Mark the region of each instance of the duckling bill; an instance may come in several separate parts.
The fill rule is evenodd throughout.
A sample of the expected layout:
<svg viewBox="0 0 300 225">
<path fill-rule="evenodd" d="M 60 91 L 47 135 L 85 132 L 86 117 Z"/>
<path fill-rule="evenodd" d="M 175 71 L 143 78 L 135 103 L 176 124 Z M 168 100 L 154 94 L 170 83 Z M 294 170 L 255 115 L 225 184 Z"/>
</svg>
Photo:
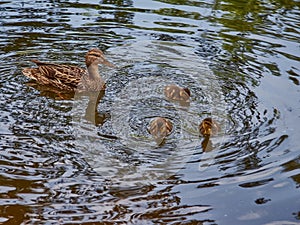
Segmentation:
<svg viewBox="0 0 300 225">
<path fill-rule="evenodd" d="M 220 126 L 219 125 L 216 121 L 209 117 L 210 118 L 206 118 L 200 123 L 199 128 L 199 130 L 202 135 L 206 137 L 208 137 L 212 135 L 216 135 L 220 130 Z"/>
<path fill-rule="evenodd" d="M 169 120 L 165 118 L 161 117 L 157 117 L 151 121 L 150 124 L 148 132 L 149 130 L 149 132 L 154 138 L 158 145 L 161 145 L 164 141 L 167 136 L 172 132 L 173 126 L 172 122 Z"/>
<path fill-rule="evenodd" d="M 191 94 L 189 89 L 187 88 L 183 88 L 173 84 L 171 85 L 167 85 L 164 90 L 164 93 L 167 98 L 171 100 L 183 102 L 187 102 L 186 103 L 190 101 L 190 98 Z"/>
</svg>

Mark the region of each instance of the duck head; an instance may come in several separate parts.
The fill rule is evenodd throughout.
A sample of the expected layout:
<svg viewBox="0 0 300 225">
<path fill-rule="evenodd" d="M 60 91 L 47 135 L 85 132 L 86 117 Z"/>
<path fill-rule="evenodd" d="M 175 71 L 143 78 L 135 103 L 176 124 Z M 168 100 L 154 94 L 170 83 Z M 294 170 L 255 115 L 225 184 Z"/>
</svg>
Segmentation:
<svg viewBox="0 0 300 225">
<path fill-rule="evenodd" d="M 114 65 L 108 61 L 105 57 L 103 52 L 100 49 L 94 48 L 90 50 L 89 50 L 86 55 L 85 58 L 85 62 L 88 69 L 90 66 L 102 64 L 107 66 L 114 67 Z"/>
</svg>

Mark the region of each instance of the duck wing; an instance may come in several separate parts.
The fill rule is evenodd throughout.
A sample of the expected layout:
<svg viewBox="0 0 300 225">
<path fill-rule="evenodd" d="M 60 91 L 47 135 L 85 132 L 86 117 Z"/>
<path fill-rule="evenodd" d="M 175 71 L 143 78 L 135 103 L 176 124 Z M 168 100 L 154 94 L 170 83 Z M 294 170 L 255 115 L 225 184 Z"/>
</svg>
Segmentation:
<svg viewBox="0 0 300 225">
<path fill-rule="evenodd" d="M 83 75 L 87 73 L 88 72 L 84 69 L 74 66 L 68 65 L 64 65 L 51 63 L 41 62 L 37 60 L 32 60 L 33 62 L 37 64 L 38 68 L 26 68 L 22 71 L 24 75 L 35 80 L 40 83 L 46 85 L 52 85 L 57 87 L 61 89 L 69 90 L 73 90 L 77 87 L 80 82 Z"/>
</svg>

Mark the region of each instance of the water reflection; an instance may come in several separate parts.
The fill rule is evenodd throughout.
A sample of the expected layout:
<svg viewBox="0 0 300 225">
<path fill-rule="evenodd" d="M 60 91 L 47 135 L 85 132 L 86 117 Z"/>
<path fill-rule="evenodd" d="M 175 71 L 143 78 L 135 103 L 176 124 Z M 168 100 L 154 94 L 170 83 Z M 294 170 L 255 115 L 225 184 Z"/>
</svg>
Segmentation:
<svg viewBox="0 0 300 225">
<path fill-rule="evenodd" d="M 105 113 L 99 113 L 98 110 L 98 105 L 100 101 L 103 97 L 105 95 L 105 91 L 101 91 L 96 93 L 95 92 L 89 93 L 89 101 L 86 109 L 85 116 L 84 118 L 92 123 L 97 126 L 99 125 L 103 125 L 105 121 L 109 118 L 110 118 L 110 115 Z"/>
<path fill-rule="evenodd" d="M 65 92 L 60 89 L 56 89 L 55 87 L 50 86 L 46 86 L 36 83 L 36 81 L 31 80 L 25 83 L 29 87 L 31 87 L 39 91 L 41 96 L 46 96 L 44 97 L 52 98 L 58 100 L 70 100 L 74 98 L 75 92 Z"/>
</svg>

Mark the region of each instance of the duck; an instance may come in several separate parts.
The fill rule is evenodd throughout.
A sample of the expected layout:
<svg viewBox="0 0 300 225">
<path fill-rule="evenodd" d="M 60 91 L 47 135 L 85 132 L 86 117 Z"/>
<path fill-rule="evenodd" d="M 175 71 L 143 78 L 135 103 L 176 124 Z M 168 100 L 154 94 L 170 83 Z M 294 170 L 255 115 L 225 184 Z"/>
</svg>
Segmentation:
<svg viewBox="0 0 300 225">
<path fill-rule="evenodd" d="M 202 120 L 202 121 L 199 126 L 199 130 L 201 134 L 205 137 L 209 137 L 213 135 L 216 135 L 220 130 L 220 125 L 216 121 L 209 117 Z"/>
<path fill-rule="evenodd" d="M 54 87 L 60 90 L 69 91 L 99 91 L 105 89 L 105 82 L 99 73 L 98 65 L 101 64 L 112 67 L 115 66 L 105 58 L 104 54 L 101 50 L 96 48 L 92 48 L 86 53 L 85 59 L 86 69 L 81 68 L 76 66 L 59 64 L 52 63 L 46 62 L 42 62 L 38 60 L 31 60 L 38 66 L 35 68 L 23 68 L 22 73 L 27 77 L 34 80 L 41 85 Z"/>
<path fill-rule="evenodd" d="M 190 90 L 188 88 L 184 88 L 176 85 L 174 84 L 169 85 L 165 86 L 164 91 L 165 96 L 170 100 L 182 102 L 186 102 L 186 103 L 190 102 L 190 98 L 191 94 Z"/>
<path fill-rule="evenodd" d="M 173 125 L 171 121 L 168 119 L 161 117 L 155 117 L 150 123 L 149 130 L 148 128 L 149 133 L 153 136 L 158 145 L 162 144 L 167 136 L 170 135 L 173 129 Z"/>
</svg>

